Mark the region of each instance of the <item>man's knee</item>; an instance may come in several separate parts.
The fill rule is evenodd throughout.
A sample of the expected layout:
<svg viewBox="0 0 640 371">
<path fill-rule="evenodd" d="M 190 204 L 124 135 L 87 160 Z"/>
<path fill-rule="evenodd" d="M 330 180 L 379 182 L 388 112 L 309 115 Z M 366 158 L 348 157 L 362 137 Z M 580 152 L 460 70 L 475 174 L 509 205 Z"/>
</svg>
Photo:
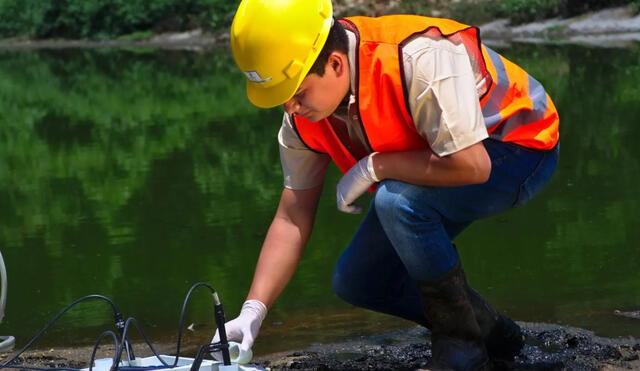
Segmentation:
<svg viewBox="0 0 640 371">
<path fill-rule="evenodd" d="M 353 305 L 361 307 L 366 307 L 369 300 L 370 293 L 363 277 L 356 277 L 350 273 L 348 269 L 341 268 L 337 266 L 333 274 L 332 285 L 333 290 L 338 297 L 347 302 Z"/>
<path fill-rule="evenodd" d="M 393 215 L 404 208 L 408 204 L 408 200 L 405 194 L 409 189 L 407 183 L 393 180 L 383 180 L 380 184 L 375 194 L 374 199 L 375 206 L 378 216 L 383 215 Z"/>
<path fill-rule="evenodd" d="M 353 302 L 358 300 L 357 295 L 358 289 L 354 285 L 354 280 L 349 279 L 344 273 L 347 272 L 343 272 L 337 267 L 333 274 L 332 285 L 333 290 L 337 296 L 343 300 L 352 304 L 356 304 Z"/>
<path fill-rule="evenodd" d="M 433 218 L 437 220 L 441 219 L 431 206 L 431 193 L 437 192 L 431 187 L 418 186 L 395 180 L 384 180 L 378 188 L 374 197 L 374 201 L 377 214 L 383 226 L 388 223 L 409 222 L 419 219 L 423 221 Z"/>
</svg>

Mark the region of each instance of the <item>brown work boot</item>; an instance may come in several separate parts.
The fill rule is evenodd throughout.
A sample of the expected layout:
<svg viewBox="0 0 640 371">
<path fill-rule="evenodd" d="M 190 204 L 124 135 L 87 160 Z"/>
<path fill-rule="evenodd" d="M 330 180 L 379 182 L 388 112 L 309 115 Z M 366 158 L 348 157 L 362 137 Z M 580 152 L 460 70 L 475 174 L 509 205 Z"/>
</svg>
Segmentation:
<svg viewBox="0 0 640 371">
<path fill-rule="evenodd" d="M 466 281 L 459 263 L 442 277 L 436 280 L 417 283 L 421 296 L 425 316 L 430 325 L 432 344 L 432 357 L 426 368 L 432 370 L 475 371 L 488 368 L 490 361 L 483 341 L 482 334 L 466 291 Z"/>
</svg>

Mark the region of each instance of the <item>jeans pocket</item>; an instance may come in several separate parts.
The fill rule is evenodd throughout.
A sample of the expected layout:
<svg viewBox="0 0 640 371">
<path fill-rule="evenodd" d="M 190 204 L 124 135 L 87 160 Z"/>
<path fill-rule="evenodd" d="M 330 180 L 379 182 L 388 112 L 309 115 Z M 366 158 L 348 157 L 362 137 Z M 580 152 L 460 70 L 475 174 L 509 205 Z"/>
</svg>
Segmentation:
<svg viewBox="0 0 640 371">
<path fill-rule="evenodd" d="M 558 152 L 556 149 L 550 151 L 542 157 L 536 167 L 532 172 L 525 180 L 520 187 L 517 199 L 513 206 L 520 206 L 526 203 L 539 193 L 550 180 L 557 166 Z"/>
</svg>

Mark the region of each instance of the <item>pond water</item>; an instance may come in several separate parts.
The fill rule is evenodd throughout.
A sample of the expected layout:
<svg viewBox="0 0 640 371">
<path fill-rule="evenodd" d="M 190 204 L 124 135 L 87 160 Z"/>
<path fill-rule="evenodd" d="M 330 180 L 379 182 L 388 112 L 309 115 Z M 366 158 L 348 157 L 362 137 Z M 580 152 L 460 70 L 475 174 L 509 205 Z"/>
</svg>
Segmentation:
<svg viewBox="0 0 640 371">
<path fill-rule="evenodd" d="M 263 111 L 252 107 L 244 96 L 244 82 L 224 49 L 204 52 L 99 49 L 95 50 L 0 50 L 0 245 L 9 273 L 9 293 L 5 320 L 0 326 L 0 335 L 14 335 L 21 346 L 67 304 L 83 295 L 98 293 L 114 298 L 126 316 L 135 316 L 156 342 L 173 342 L 182 299 L 193 282 L 206 281 L 218 289 L 229 319 L 235 317 L 249 287 L 261 242 L 270 223 L 282 186 L 276 136 L 282 115 L 280 108 Z M 614 311 L 640 310 L 640 139 L 640 49 L 589 48 L 574 46 L 517 45 L 498 50 L 530 71 L 550 92 L 561 114 L 561 160 L 556 176 L 540 196 L 522 208 L 474 224 L 456 240 L 470 281 L 499 308 L 517 320 L 550 322 L 587 328 L 603 336 L 640 336 L 640 321 L 613 315 Z M 354 308 L 335 297 L 330 286 L 333 265 L 361 218 L 336 211 L 333 192 L 339 173 L 332 167 L 321 202 L 314 233 L 294 279 L 269 314 L 254 350 L 257 354 L 303 347 L 313 342 L 325 342 L 410 326 L 408 322 Z M 101 302 L 87 302 L 70 311 L 37 346 L 92 344 L 103 329 L 111 328 L 111 310 Z M 186 334 L 188 343 L 205 343 L 214 332 L 210 297 L 204 290 L 193 297 L 186 320 L 195 330 Z"/>
</svg>

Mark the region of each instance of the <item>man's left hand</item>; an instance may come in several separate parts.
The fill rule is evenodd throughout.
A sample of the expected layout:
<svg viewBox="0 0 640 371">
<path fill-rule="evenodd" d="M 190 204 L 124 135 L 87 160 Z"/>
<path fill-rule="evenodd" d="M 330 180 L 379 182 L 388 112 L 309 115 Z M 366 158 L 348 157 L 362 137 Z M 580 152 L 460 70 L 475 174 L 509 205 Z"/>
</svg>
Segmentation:
<svg viewBox="0 0 640 371">
<path fill-rule="evenodd" d="M 358 161 L 341 179 L 337 186 L 337 208 L 346 213 L 356 214 L 362 212 L 363 207 L 352 203 L 365 192 L 374 184 L 380 181 L 375 173 L 373 166 L 373 156 L 378 153 L 373 153 Z"/>
</svg>

